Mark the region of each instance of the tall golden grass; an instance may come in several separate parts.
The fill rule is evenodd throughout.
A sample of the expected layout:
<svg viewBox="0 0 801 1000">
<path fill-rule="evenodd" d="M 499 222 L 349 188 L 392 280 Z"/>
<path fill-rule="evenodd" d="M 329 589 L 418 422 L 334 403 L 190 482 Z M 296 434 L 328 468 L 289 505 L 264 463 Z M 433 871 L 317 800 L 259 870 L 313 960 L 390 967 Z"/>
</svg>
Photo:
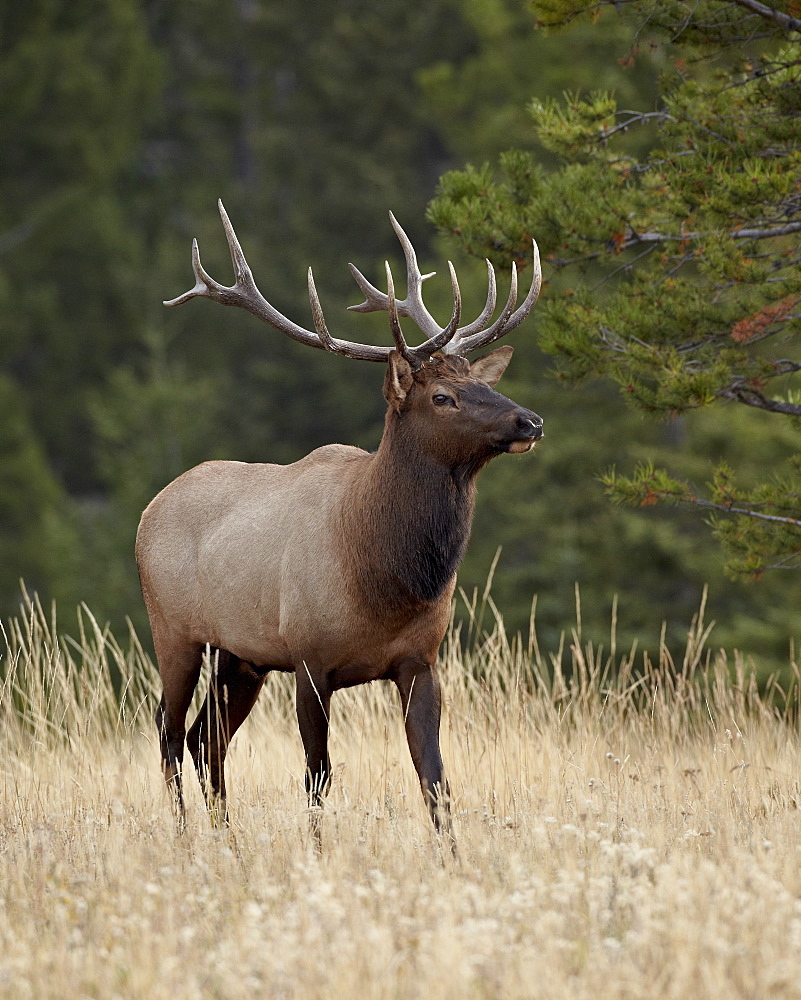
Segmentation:
<svg viewBox="0 0 801 1000">
<path fill-rule="evenodd" d="M 323 854 L 314 850 L 303 793 L 303 760 L 294 718 L 291 678 L 274 675 L 229 755 L 230 832 L 211 829 L 195 779 L 188 778 L 188 833 L 177 837 L 160 770 L 152 715 L 158 688 L 156 672 L 134 638 L 122 646 L 85 612 L 77 639 L 65 639 L 37 605 L 6 626 L 0 693 L 2 796 L 0 828 L 0 995 L 18 998 L 349 998 L 760 998 L 801 996 L 801 835 L 797 667 L 786 691 L 776 681 L 760 694 L 741 659 L 709 650 L 702 615 L 692 624 L 681 663 L 663 649 L 655 662 L 627 653 L 585 645 L 579 623 L 558 651 L 541 651 L 534 637 L 508 639 L 497 616 L 469 601 L 466 627 L 452 629 L 443 647 L 440 667 L 445 696 L 443 750 L 455 800 L 458 857 L 437 844 L 410 764 L 395 689 L 379 684 L 338 694 L 333 701 L 331 750 L 336 776 L 325 810 Z"/>
</svg>

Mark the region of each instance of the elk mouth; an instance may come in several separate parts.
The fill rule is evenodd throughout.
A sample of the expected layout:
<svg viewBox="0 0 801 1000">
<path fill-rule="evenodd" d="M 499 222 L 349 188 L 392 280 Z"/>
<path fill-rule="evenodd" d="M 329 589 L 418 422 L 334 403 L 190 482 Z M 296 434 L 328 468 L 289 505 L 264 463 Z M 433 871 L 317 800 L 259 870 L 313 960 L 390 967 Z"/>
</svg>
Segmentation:
<svg viewBox="0 0 801 1000">
<path fill-rule="evenodd" d="M 498 448 L 501 452 L 515 454 L 521 454 L 531 451 L 534 446 L 543 436 L 542 424 L 526 420 L 527 427 L 520 429 L 529 432 L 524 435 L 521 433 L 514 437 L 503 440 L 498 443 Z"/>
<path fill-rule="evenodd" d="M 520 454 L 528 452 L 533 448 L 536 439 L 531 439 L 525 440 L 517 440 L 508 442 L 505 449 L 507 453 L 516 454 Z"/>
<path fill-rule="evenodd" d="M 497 453 L 522 454 L 531 451 L 543 435 L 540 430 L 537 434 L 524 438 L 518 438 L 506 439 L 498 441 L 495 447 Z"/>
</svg>

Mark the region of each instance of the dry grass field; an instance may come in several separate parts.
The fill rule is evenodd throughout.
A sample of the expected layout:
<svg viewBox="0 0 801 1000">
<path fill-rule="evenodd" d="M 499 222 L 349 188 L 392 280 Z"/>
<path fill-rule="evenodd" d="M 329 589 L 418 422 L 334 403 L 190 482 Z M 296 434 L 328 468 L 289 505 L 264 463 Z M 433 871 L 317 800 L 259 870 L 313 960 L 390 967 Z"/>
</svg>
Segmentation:
<svg viewBox="0 0 801 1000">
<path fill-rule="evenodd" d="M 25 621 L 6 623 L 0 670 L 0 996 L 23 998 L 348 998 L 719 998 L 801 997 L 801 770 L 797 687 L 760 696 L 738 659 L 706 650 L 703 624 L 694 623 L 682 663 L 586 648 L 578 629 L 560 651 L 507 641 L 498 628 L 462 644 L 453 633 L 443 648 L 441 669 L 446 698 L 442 746 L 455 798 L 458 857 L 439 849 L 408 759 L 395 689 L 380 684 L 336 695 L 333 704 L 332 754 L 337 776 L 324 813 L 324 850 L 318 855 L 310 838 L 290 679 L 274 675 L 229 755 L 231 832 L 211 829 L 194 776 L 188 778 L 188 832 L 177 837 L 159 767 L 152 714 L 158 685 L 151 665 L 136 646 L 121 648 L 85 615 L 85 631 L 75 640 L 59 640 L 43 613 L 33 608 Z"/>
</svg>

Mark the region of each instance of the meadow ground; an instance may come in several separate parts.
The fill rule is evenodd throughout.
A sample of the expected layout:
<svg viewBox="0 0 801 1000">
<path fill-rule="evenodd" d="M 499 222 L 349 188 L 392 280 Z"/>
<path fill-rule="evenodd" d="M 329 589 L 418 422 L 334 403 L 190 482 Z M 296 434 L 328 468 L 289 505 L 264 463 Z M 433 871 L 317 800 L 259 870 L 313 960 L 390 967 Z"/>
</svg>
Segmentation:
<svg viewBox="0 0 801 1000">
<path fill-rule="evenodd" d="M 134 644 L 123 650 L 85 615 L 86 630 L 73 641 L 57 640 L 51 623 L 34 608 L 26 621 L 6 623 L 7 645 L 0 662 L 0 996 L 47 998 L 359 998 L 760 998 L 801 996 L 801 800 L 797 686 L 760 695 L 739 660 L 705 650 L 703 625 L 693 625 L 683 663 L 663 654 L 656 664 L 586 648 L 578 632 L 553 653 L 506 640 L 500 630 L 461 645 L 453 633 L 443 648 L 443 750 L 455 800 L 458 858 L 440 849 L 428 821 L 404 741 L 397 695 L 388 685 L 375 685 L 334 696 L 332 717 L 333 788 L 325 808 L 323 852 L 318 855 L 308 834 L 301 748 L 293 717 L 291 679 L 274 675 L 229 756 L 230 834 L 211 829 L 194 776 L 188 776 L 188 833 L 178 838 L 160 775 L 152 714 L 157 684 L 152 667 Z M 118 699 L 111 675 L 125 687 Z"/>
</svg>

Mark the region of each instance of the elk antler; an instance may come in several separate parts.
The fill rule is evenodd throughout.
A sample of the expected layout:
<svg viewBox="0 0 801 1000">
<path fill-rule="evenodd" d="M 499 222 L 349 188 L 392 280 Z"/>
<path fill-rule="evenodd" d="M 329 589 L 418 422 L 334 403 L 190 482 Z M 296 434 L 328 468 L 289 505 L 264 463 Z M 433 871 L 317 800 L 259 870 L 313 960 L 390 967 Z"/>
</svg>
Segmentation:
<svg viewBox="0 0 801 1000">
<path fill-rule="evenodd" d="M 390 219 L 403 249 L 407 267 L 407 297 L 401 300 L 396 298 L 390 267 L 386 264 L 388 292 L 383 293 L 370 283 L 353 264 L 348 265 L 365 298 L 365 302 L 348 308 L 357 312 L 387 311 L 396 348 L 416 370 L 438 351 L 463 356 L 498 339 L 519 325 L 526 317 L 537 300 L 542 281 L 538 247 L 533 240 L 533 273 L 531 287 L 525 299 L 517 309 L 517 269 L 513 262 L 510 292 L 507 303 L 494 323 L 488 325 L 496 305 L 496 282 L 494 270 L 488 260 L 488 293 L 485 307 L 475 321 L 462 328 L 458 327 L 461 310 L 461 297 L 453 264 L 448 261 L 454 301 L 451 319 L 445 328 L 439 326 L 423 303 L 421 283 L 434 275 L 420 273 L 415 249 L 391 212 Z M 392 349 L 336 339 L 329 334 L 310 268 L 308 274 L 308 285 L 314 332 L 297 325 L 275 309 L 259 292 L 237 237 L 222 203 L 217 201 L 230 251 L 236 278 L 234 286 L 224 286 L 210 277 L 201 264 L 197 240 L 193 240 L 192 258 L 195 283 L 192 289 L 173 299 L 163 302 L 167 306 L 176 306 L 194 297 L 207 297 L 222 304 L 240 306 L 298 342 L 360 360 L 385 361 Z M 411 318 L 428 339 L 417 347 L 408 347 L 401 330 L 399 317 Z"/>
</svg>

